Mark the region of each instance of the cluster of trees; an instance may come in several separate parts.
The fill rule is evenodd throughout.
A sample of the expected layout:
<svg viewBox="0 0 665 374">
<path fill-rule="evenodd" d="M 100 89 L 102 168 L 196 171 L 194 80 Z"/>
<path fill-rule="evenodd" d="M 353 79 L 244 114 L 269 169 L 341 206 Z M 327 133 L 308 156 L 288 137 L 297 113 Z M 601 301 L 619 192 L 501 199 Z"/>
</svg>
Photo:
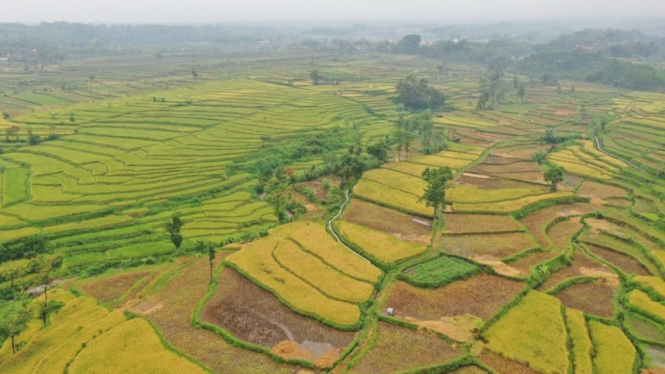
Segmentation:
<svg viewBox="0 0 665 374">
<path fill-rule="evenodd" d="M 413 140 L 420 139 L 421 151 L 425 154 L 431 154 L 439 152 L 445 149 L 447 145 L 443 128 L 434 128 L 433 116 L 429 110 L 423 112 L 406 117 L 402 113 L 399 117 L 394 130 L 392 138 L 393 142 L 396 146 L 398 153 L 398 160 L 401 159 L 402 151 L 404 149 L 407 159 Z"/>
<path fill-rule="evenodd" d="M 397 95 L 397 102 L 406 108 L 412 110 L 417 111 L 430 109 L 431 110 L 443 109 L 445 105 L 447 97 L 439 90 L 431 86 L 425 78 L 418 79 L 415 75 L 409 75 L 404 79 L 399 81 L 396 87 Z"/>
</svg>

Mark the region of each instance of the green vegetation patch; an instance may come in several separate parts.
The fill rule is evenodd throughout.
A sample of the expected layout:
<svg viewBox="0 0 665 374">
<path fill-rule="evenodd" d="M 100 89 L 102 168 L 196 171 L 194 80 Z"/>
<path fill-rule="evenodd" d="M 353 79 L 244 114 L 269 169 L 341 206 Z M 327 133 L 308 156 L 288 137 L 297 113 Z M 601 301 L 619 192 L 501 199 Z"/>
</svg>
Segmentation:
<svg viewBox="0 0 665 374">
<path fill-rule="evenodd" d="M 439 287 L 454 281 L 468 278 L 476 274 L 480 269 L 479 267 L 461 259 L 447 256 L 440 256 L 440 257 L 424 262 L 408 268 L 403 271 L 402 276 L 404 280 L 412 284 L 420 287 L 433 288 Z"/>
</svg>

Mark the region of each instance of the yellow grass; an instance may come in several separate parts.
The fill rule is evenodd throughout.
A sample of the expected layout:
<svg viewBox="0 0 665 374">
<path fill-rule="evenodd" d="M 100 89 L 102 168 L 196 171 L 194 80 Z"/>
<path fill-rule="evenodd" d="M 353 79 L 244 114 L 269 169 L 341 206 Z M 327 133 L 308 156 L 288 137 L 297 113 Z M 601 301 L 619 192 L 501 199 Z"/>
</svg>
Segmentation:
<svg viewBox="0 0 665 374">
<path fill-rule="evenodd" d="M 636 351 L 630 341 L 622 332 L 619 328 L 607 325 L 594 321 L 589 321 L 589 327 L 594 345 L 596 354 L 593 361 L 598 373 L 609 374 L 623 374 L 632 372 Z"/>
<path fill-rule="evenodd" d="M 355 254 L 351 252 L 332 238 L 321 225 L 315 224 L 311 224 L 304 228 L 295 231 L 291 234 L 291 238 L 296 241 L 308 251 L 321 258 L 325 262 L 342 272 L 355 278 L 374 283 L 377 282 L 381 274 L 380 270 Z"/>
<path fill-rule="evenodd" d="M 547 157 L 552 160 L 554 164 L 556 164 L 562 167 L 567 171 L 576 174 L 584 176 L 606 180 L 611 178 L 611 175 L 596 168 L 582 164 L 581 163 L 564 161 L 560 159 L 555 156 Z"/>
<path fill-rule="evenodd" d="M 294 274 L 319 290 L 326 295 L 336 299 L 356 303 L 361 303 L 368 299 L 373 294 L 373 286 L 368 283 L 359 281 L 349 277 L 327 265 L 314 256 L 302 250 L 293 242 L 289 240 L 285 240 L 280 242 L 274 252 L 274 256 L 278 263 Z"/>
<path fill-rule="evenodd" d="M 418 203 L 418 196 L 391 188 L 372 181 L 361 179 L 354 188 L 354 193 L 371 201 L 388 206 L 404 210 L 430 218 L 433 214 L 433 209 L 426 207 L 424 203 Z"/>
<path fill-rule="evenodd" d="M 487 348 L 504 356 L 527 364 L 531 367 L 546 374 L 558 373 L 562 374 L 567 372 L 568 366 L 568 352 L 566 348 L 566 330 L 560 310 L 561 305 L 558 299 L 540 292 L 534 291 L 525 296 L 521 302 L 487 330 L 484 337 L 488 340 Z"/>
<path fill-rule="evenodd" d="M 428 168 L 432 168 L 432 166 L 410 162 L 405 162 L 405 159 L 400 162 L 396 162 L 390 163 L 383 165 L 383 169 L 384 168 L 411 175 L 420 178 L 424 170 Z M 417 157 L 413 159 L 419 159 Z"/>
<path fill-rule="evenodd" d="M 665 297 L 665 281 L 657 277 L 649 276 L 637 276 L 633 278 L 634 281 L 645 285 L 651 288 L 656 291 L 664 297 Z"/>
<path fill-rule="evenodd" d="M 414 256 L 424 252 L 427 247 L 402 240 L 392 235 L 370 229 L 360 225 L 346 221 L 338 221 L 337 225 L 340 235 L 361 248 L 369 254 L 383 262 L 388 263 L 394 263 Z"/>
<path fill-rule="evenodd" d="M 659 317 L 665 320 L 665 307 L 664 305 L 654 301 L 645 293 L 639 290 L 635 290 L 630 292 L 628 296 L 629 303 L 641 309 Z"/>
<path fill-rule="evenodd" d="M 287 303 L 296 309 L 306 313 L 310 313 L 332 322 L 343 325 L 353 325 L 360 319 L 360 311 L 357 305 L 328 298 L 318 290 L 289 272 L 277 263 L 272 257 L 272 253 L 277 246 L 292 229 L 304 226 L 296 224 L 283 226 L 276 230 L 272 230 L 275 234 L 250 244 L 242 250 L 228 257 L 226 261 L 235 265 L 247 273 L 257 281 L 277 294 Z"/>
<path fill-rule="evenodd" d="M 558 191 L 556 192 L 533 196 L 529 196 L 513 200 L 505 201 L 494 203 L 481 203 L 477 204 L 459 203 L 454 203 L 453 206 L 455 211 L 480 211 L 485 212 L 508 213 L 518 210 L 525 206 L 539 201 L 548 199 L 566 197 L 574 195 L 572 192 L 566 191 Z"/>
<path fill-rule="evenodd" d="M 207 373 L 202 368 L 166 349 L 149 324 L 142 319 L 136 318 L 123 323 L 91 341 L 87 345 L 75 359 L 69 369 L 69 373 L 74 374 L 80 373 L 93 374 L 118 373 Z"/>
<path fill-rule="evenodd" d="M 572 352 L 574 360 L 574 374 L 593 374 L 593 370 L 591 358 L 591 352 L 593 348 L 589 335 L 584 316 L 582 312 L 574 309 L 566 309 L 566 320 L 571 340 L 572 340 Z"/>
<path fill-rule="evenodd" d="M 426 182 L 422 178 L 386 169 L 381 168 L 370 170 L 363 174 L 363 180 L 370 180 L 395 189 L 410 193 L 416 196 L 422 195 L 426 186 Z"/>
</svg>

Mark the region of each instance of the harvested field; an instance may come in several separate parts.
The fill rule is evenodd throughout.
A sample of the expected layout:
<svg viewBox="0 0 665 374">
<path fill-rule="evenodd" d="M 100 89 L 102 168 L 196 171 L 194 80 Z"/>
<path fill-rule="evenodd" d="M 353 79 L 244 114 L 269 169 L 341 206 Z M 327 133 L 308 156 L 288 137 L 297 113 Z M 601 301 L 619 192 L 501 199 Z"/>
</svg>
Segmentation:
<svg viewBox="0 0 665 374">
<path fill-rule="evenodd" d="M 472 177 L 468 175 L 464 175 L 451 182 L 451 185 L 458 185 L 479 188 L 485 190 L 517 189 L 528 188 L 533 188 L 533 184 L 515 180 L 502 178 L 497 176 L 482 176 L 485 178 Z"/>
<path fill-rule="evenodd" d="M 505 215 L 462 214 L 443 214 L 443 220 L 445 227 L 443 233 L 485 233 L 509 231 L 523 230 L 523 227 L 509 216 Z"/>
<path fill-rule="evenodd" d="M 430 245 L 431 227 L 431 220 L 416 216 L 410 215 L 391 209 L 357 199 L 352 199 L 343 216 L 344 220 L 368 227 L 372 229 L 395 235 L 404 240 L 410 241 L 425 245 Z M 414 219 L 421 220 L 430 224 L 430 226 L 415 222 Z M 381 216 L 381 220 L 376 218 Z"/>
<path fill-rule="evenodd" d="M 451 360 L 458 356 L 459 352 L 444 341 L 434 336 L 380 322 L 378 328 L 378 337 L 375 345 L 352 371 L 360 373 L 390 373 L 423 367 Z"/>
<path fill-rule="evenodd" d="M 457 281 L 436 289 L 422 289 L 411 286 L 404 282 L 396 282 L 385 306 L 394 308 L 397 316 L 401 318 L 412 317 L 419 320 L 428 321 L 438 320 L 442 317 L 458 316 L 469 314 L 484 319 L 489 318 L 514 297 L 523 287 L 522 283 L 491 275 L 481 274 L 466 280 Z"/>
<path fill-rule="evenodd" d="M 541 374 L 540 372 L 532 369 L 526 365 L 521 363 L 504 357 L 496 353 L 494 353 L 488 350 L 484 350 L 479 359 L 486 365 L 500 374 Z"/>
<path fill-rule="evenodd" d="M 514 163 L 494 164 L 482 163 L 473 167 L 474 168 L 469 169 L 469 172 L 478 174 L 499 175 L 506 173 L 519 173 L 538 172 L 542 172 L 538 166 L 535 162 L 512 162 Z"/>
<path fill-rule="evenodd" d="M 266 356 L 231 346 L 215 333 L 193 327 L 191 323 L 191 319 L 197 304 L 206 295 L 208 283 L 208 259 L 201 259 L 175 273 L 159 292 L 147 298 L 132 308 L 136 312 L 142 314 L 154 323 L 167 340 L 177 349 L 191 356 L 217 372 L 244 374 L 249 366 L 257 373 L 293 373 L 293 367 L 278 364 Z"/>
<path fill-rule="evenodd" d="M 220 326 L 242 340 L 266 347 L 271 348 L 284 341 L 294 341 L 311 354 L 297 357 L 315 362 L 326 354 L 329 359 L 331 352 L 334 360 L 340 351 L 344 349 L 353 339 L 354 334 L 333 329 L 313 320 L 294 313 L 282 304 L 270 294 L 252 283 L 241 275 L 229 268 L 225 268 L 219 276 L 218 285 L 213 296 L 204 306 L 201 317 L 202 321 Z M 319 348 L 315 350 L 306 350 L 306 346 Z"/>
<path fill-rule="evenodd" d="M 573 259 L 571 265 L 563 268 L 558 271 L 553 273 L 546 282 L 541 285 L 538 289 L 542 291 L 546 291 L 552 288 L 558 284 L 572 278 L 584 276 L 589 276 L 597 278 L 617 279 L 617 275 L 608 267 L 592 259 L 583 252 L 579 250 L 575 250 Z"/>
<path fill-rule="evenodd" d="M 585 203 L 575 203 L 573 204 L 569 204 L 557 205 L 538 210 L 520 220 L 520 221 L 529 231 L 540 245 L 544 248 L 546 248 L 550 245 L 547 236 L 544 231 L 545 225 L 557 217 L 582 215 L 596 211 L 597 207 L 591 204 Z"/>
<path fill-rule="evenodd" d="M 553 250 L 545 251 L 539 250 L 531 252 L 527 255 L 516 260 L 508 263 L 509 266 L 518 270 L 528 275 L 531 271 L 531 268 L 548 261 L 561 254 L 558 250 Z"/>
<path fill-rule="evenodd" d="M 588 249 L 594 254 L 628 274 L 633 274 L 646 276 L 650 275 L 647 269 L 631 257 L 627 255 L 599 247 L 592 244 L 585 244 Z"/>
<path fill-rule="evenodd" d="M 478 234 L 462 235 L 441 235 L 441 244 L 444 252 L 471 258 L 481 256 L 492 256 L 499 259 L 511 256 L 529 249 L 536 248 L 537 244 L 525 233 L 515 233 Z"/>
<path fill-rule="evenodd" d="M 555 295 L 566 307 L 576 309 L 588 314 L 610 318 L 614 317 L 614 300 L 616 293 L 616 281 L 599 280 L 592 283 L 576 284 L 568 287 L 559 292 Z"/>
<path fill-rule="evenodd" d="M 98 300 L 102 304 L 109 303 L 118 299 L 130 289 L 136 283 L 151 273 L 148 271 L 134 271 L 132 272 L 122 273 L 103 277 L 81 284 L 78 287 L 88 295 Z"/>
<path fill-rule="evenodd" d="M 547 235 L 555 248 L 562 249 L 566 249 L 570 245 L 570 241 L 573 235 L 581 231 L 584 227 L 579 218 L 575 217 L 567 220 L 562 221 L 557 223 L 548 230 Z"/>
<path fill-rule="evenodd" d="M 584 181 L 583 183 L 577 191 L 580 196 L 590 197 L 594 197 L 602 199 L 611 198 L 625 198 L 629 196 L 626 190 L 616 187 L 612 186 L 591 181 Z"/>
</svg>

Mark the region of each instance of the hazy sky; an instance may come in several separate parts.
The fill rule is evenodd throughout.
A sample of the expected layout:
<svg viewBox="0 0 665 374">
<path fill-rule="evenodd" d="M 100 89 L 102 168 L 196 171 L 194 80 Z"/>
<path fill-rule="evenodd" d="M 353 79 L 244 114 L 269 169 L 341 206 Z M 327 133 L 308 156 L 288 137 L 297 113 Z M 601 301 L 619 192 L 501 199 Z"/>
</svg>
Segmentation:
<svg viewBox="0 0 665 374">
<path fill-rule="evenodd" d="M 643 16 L 665 16 L 665 2 L 660 0 L 443 0 L 233 0 L 27 0 L 0 0 L 0 22 L 74 21 L 88 23 L 112 23 L 116 22 L 135 23 L 172 23 L 250 21 L 301 21 L 392 20 L 493 21 L 560 18 L 565 17 L 608 17 L 617 18 Z"/>
</svg>

